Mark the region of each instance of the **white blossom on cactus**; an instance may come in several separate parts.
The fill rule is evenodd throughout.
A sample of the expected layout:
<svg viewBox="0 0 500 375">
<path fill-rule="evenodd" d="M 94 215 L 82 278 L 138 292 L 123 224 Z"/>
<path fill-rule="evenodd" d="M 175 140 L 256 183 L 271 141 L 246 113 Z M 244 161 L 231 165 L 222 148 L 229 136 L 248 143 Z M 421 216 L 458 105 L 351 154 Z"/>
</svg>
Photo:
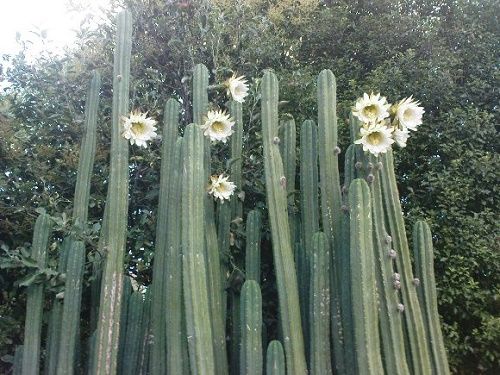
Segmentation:
<svg viewBox="0 0 500 375">
<path fill-rule="evenodd" d="M 236 77 L 236 75 L 235 74 L 224 83 L 227 89 L 227 94 L 235 101 L 240 103 L 244 103 L 244 98 L 248 95 L 249 87 L 246 80 L 244 76 Z"/>
<path fill-rule="evenodd" d="M 394 142 L 394 140 L 392 137 L 392 130 L 385 125 L 383 121 L 379 123 L 373 124 L 366 127 L 362 127 L 360 130 L 361 134 L 361 138 L 353 142 L 356 144 L 362 144 L 364 152 L 368 151 L 377 157 L 381 153 L 386 153 L 391 146 Z"/>
<path fill-rule="evenodd" d="M 360 121 L 366 124 L 372 124 L 381 121 L 389 116 L 389 112 L 390 104 L 388 104 L 386 98 L 379 95 L 381 94 L 370 94 L 364 93 L 363 97 L 358 99 L 353 110 L 353 115 L 357 117 Z"/>
<path fill-rule="evenodd" d="M 138 111 L 134 112 L 131 112 L 129 117 L 122 117 L 124 130 L 122 136 L 130 141 L 130 144 L 135 144 L 138 146 L 147 147 L 147 141 L 149 141 L 156 137 L 157 135 L 155 126 L 157 122 L 153 118 L 147 117 L 147 113 L 142 113 Z"/>
<path fill-rule="evenodd" d="M 405 128 L 403 129 L 395 129 L 393 132 L 393 137 L 395 142 L 398 146 L 402 148 L 406 147 L 406 143 L 408 138 L 409 138 L 409 130 Z"/>
<path fill-rule="evenodd" d="M 225 199 L 229 200 L 231 195 L 235 192 L 236 186 L 233 182 L 229 181 L 228 182 L 229 176 L 224 177 L 222 173 L 218 176 L 211 176 L 211 183 L 208 189 L 209 194 L 213 195 L 215 199 L 220 199 L 223 204 Z"/>
<path fill-rule="evenodd" d="M 206 116 L 205 123 L 201 126 L 204 131 L 204 135 L 209 137 L 211 141 L 215 142 L 220 141 L 226 143 L 230 135 L 233 134 L 233 127 L 235 123 L 229 115 L 222 111 L 209 111 Z"/>
<path fill-rule="evenodd" d="M 409 98 L 405 98 L 395 105 L 395 120 L 403 127 L 413 131 L 417 130 L 417 126 L 422 125 L 422 118 L 424 111 L 423 107 L 419 106 L 420 102 L 416 101 L 410 96 Z"/>
</svg>

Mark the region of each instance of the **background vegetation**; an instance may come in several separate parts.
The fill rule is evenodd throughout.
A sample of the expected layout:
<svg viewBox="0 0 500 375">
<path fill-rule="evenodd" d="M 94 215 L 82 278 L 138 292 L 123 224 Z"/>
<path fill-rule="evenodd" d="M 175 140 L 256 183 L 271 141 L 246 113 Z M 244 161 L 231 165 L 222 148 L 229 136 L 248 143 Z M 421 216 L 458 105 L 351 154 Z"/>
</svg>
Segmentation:
<svg viewBox="0 0 500 375">
<path fill-rule="evenodd" d="M 163 106 L 169 96 L 179 98 L 186 109 L 190 106 L 189 77 L 193 65 L 202 61 L 211 69 L 213 82 L 219 82 L 235 71 L 250 78 L 253 88 L 245 106 L 244 189 L 246 193 L 245 211 L 264 204 L 257 89 L 263 68 L 272 68 L 278 73 L 283 113 L 291 113 L 299 124 L 306 118 L 315 118 L 315 76 L 324 68 L 330 68 L 337 76 L 341 132 L 344 148 L 348 147 L 346 119 L 354 100 L 366 91 L 383 92 L 390 101 L 413 94 L 426 109 L 423 124 L 404 150 L 397 151 L 398 172 L 405 213 L 411 226 L 418 218 L 427 219 L 434 234 L 436 276 L 444 334 L 451 367 L 457 373 L 500 373 L 499 279 L 500 275 L 499 228 L 499 161 L 498 113 L 500 10 L 496 0 L 329 0 L 251 0 L 145 1 L 121 0 L 114 6 L 128 6 L 135 19 L 132 71 L 133 80 L 131 104 L 161 121 Z M 90 218 L 95 224 L 87 239 L 90 244 L 96 241 L 105 200 L 107 186 L 111 96 L 111 79 L 114 26 L 111 11 L 106 22 L 94 29 L 88 21 L 81 25 L 78 40 L 61 58 L 48 52 L 28 60 L 29 40 L 20 40 L 20 54 L 2 57 L 0 68 L 2 86 L 0 120 L 0 241 L 4 267 L 15 252 L 29 247 L 36 209 L 43 207 L 57 219 L 59 238 L 66 228 L 75 181 L 84 102 L 91 69 L 99 68 L 104 78 L 100 111 L 100 133 L 92 191 Z M 129 210 L 129 238 L 126 270 L 144 284 L 150 283 L 154 249 L 154 234 L 159 176 L 159 140 L 146 150 L 131 147 L 130 169 L 132 198 Z M 29 268 L 4 269 L 0 275 L 0 354 L 5 361 L 15 344 L 21 343 L 25 309 L 23 290 L 17 285 Z M 264 306 L 266 323 L 272 327 L 275 304 L 271 257 L 264 255 Z M 236 239 L 232 252 L 235 267 L 240 263 L 238 227 L 234 228 Z M 52 265 L 60 242 L 51 244 Z M 224 97 L 213 96 L 213 102 L 223 107 Z M 222 155 L 215 165 L 222 171 L 225 166 Z M 264 236 L 263 253 L 271 246 Z M 187 110 L 183 120 L 190 122 Z"/>
</svg>

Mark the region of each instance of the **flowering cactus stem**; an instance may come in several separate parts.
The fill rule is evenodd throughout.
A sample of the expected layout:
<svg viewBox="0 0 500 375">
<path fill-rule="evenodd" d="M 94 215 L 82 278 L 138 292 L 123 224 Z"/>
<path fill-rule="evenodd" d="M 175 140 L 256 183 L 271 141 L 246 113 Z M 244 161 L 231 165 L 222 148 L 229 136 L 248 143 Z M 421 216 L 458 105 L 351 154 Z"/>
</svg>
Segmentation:
<svg viewBox="0 0 500 375">
<path fill-rule="evenodd" d="M 240 375 L 261 375 L 263 371 L 262 331 L 262 301 L 260 287 L 256 280 L 247 280 L 242 287 L 241 296 L 241 328 L 240 367 Z"/>
<path fill-rule="evenodd" d="M 123 267 L 127 228 L 128 206 L 128 176 L 129 172 L 128 157 L 128 142 L 122 135 L 121 117 L 127 115 L 129 102 L 130 58 L 131 52 L 132 18 L 130 12 L 124 10 L 117 15 L 117 34 L 114 61 L 112 131 L 109 193 L 109 217 L 114 219 L 108 221 L 107 230 L 106 263 L 103 274 L 96 343 L 95 375 L 116 374 L 120 326 L 121 301 L 123 285 Z"/>
<path fill-rule="evenodd" d="M 329 243 L 323 232 L 316 232 L 312 238 L 312 252 L 310 260 L 310 286 L 309 291 L 310 295 L 309 312 L 310 338 L 310 346 L 309 363 L 311 374 L 332 374 L 330 347 L 330 333 L 329 329 L 330 319 L 330 278 L 329 274 L 330 264 Z"/>
<path fill-rule="evenodd" d="M 248 213 L 246 224 L 246 245 L 245 262 L 246 280 L 254 280 L 260 283 L 260 275 L 261 251 L 260 247 L 261 237 L 261 216 L 260 212 L 256 210 L 253 210 Z"/>
<path fill-rule="evenodd" d="M 175 146 L 178 135 L 178 129 L 180 106 L 176 100 L 170 98 L 165 105 L 162 138 L 159 197 L 157 215 L 155 249 L 153 268 L 152 295 L 151 304 L 151 323 L 154 334 L 151 356 L 150 372 L 154 375 L 165 374 L 167 362 L 166 323 L 167 315 L 165 307 L 167 300 L 166 292 L 168 287 L 168 283 L 165 277 L 168 266 L 167 253 L 170 249 L 169 247 L 170 223 L 168 219 L 173 204 L 178 201 L 178 196 L 170 195 L 171 186 L 175 184 L 174 171 L 177 167 L 174 163 Z"/>
<path fill-rule="evenodd" d="M 163 313 L 166 319 L 166 372 L 169 374 L 183 374 L 187 365 L 183 360 L 182 354 L 186 343 L 183 333 L 183 325 L 182 318 L 183 314 L 182 295 L 182 267 L 181 240 L 181 222 L 178 218 L 178 214 L 181 209 L 181 202 L 179 198 L 182 194 L 181 168 L 182 160 L 182 138 L 177 138 L 174 148 L 174 157 L 172 165 L 173 169 L 170 174 L 171 178 L 169 185 L 169 199 L 167 211 L 167 221 L 168 225 L 163 229 L 167 231 L 166 242 L 166 267 L 163 271 L 165 292 L 165 309 Z"/>
<path fill-rule="evenodd" d="M 43 284 L 28 285 L 27 292 L 26 319 L 25 323 L 22 367 L 22 373 L 28 375 L 38 375 L 39 371 L 42 320 L 44 295 L 44 289 Z M 47 248 L 52 228 L 52 223 L 48 214 L 40 214 L 35 223 L 31 252 L 31 256 L 37 263 L 40 268 L 46 267 L 47 252 Z"/>
<path fill-rule="evenodd" d="M 361 179 L 354 179 L 349 188 L 350 218 L 350 239 L 351 255 L 350 259 L 352 295 L 351 299 L 353 319 L 355 352 L 356 356 L 356 373 L 362 375 L 370 375 L 384 374 L 380 351 L 377 304 L 375 270 L 373 245 L 372 220 L 370 193 L 367 183 Z"/>
<path fill-rule="evenodd" d="M 144 306 L 143 293 L 140 291 L 135 291 L 129 296 L 127 311 L 127 322 L 126 329 L 122 330 L 125 336 L 123 352 L 122 375 L 134 375 L 138 374 L 139 363 L 140 359 L 140 352 L 142 340 L 142 327 L 141 325 L 144 313 Z"/>
<path fill-rule="evenodd" d="M 280 320 L 284 339 L 288 373 L 299 374 L 307 373 L 301 322 L 297 280 L 294 263 L 288 218 L 286 186 L 286 181 L 278 145 L 272 142 L 278 134 L 278 82 L 274 73 L 266 70 L 262 82 L 262 127 L 266 189 L 270 223 L 279 300 Z"/>
<path fill-rule="evenodd" d="M 406 362 L 405 349 L 405 341 L 403 333 L 403 319 L 398 310 L 398 305 L 400 302 L 399 292 L 394 286 L 394 263 L 392 258 L 387 254 L 391 249 L 391 244 L 386 243 L 387 233 L 385 227 L 382 192 L 381 193 L 380 171 L 373 172 L 375 177 L 373 182 L 370 186 L 373 206 L 373 225 L 374 245 L 376 261 L 375 265 L 377 280 L 377 289 L 380 302 L 379 307 L 379 319 L 381 340 L 386 374 L 399 374 L 404 375 L 410 373 Z M 376 162 L 376 158 L 369 156 L 372 163 Z"/>
<path fill-rule="evenodd" d="M 183 284 L 190 363 L 192 373 L 199 374 L 215 374 L 215 367 L 212 328 L 208 293 L 207 276 L 207 264 L 205 258 L 205 238 L 204 211 L 205 207 L 204 200 L 205 195 L 204 146 L 205 141 L 200 128 L 195 124 L 191 124 L 186 127 L 183 142 L 183 157 L 184 161 L 182 177 L 183 193 L 181 198 L 182 204 L 182 246 L 183 268 Z"/>
<path fill-rule="evenodd" d="M 283 347 L 280 341 L 274 340 L 269 343 L 267 350 L 266 357 L 266 375 L 285 375 L 285 358 L 284 354 Z"/>
<path fill-rule="evenodd" d="M 230 104 L 230 113 L 235 122 L 233 135 L 231 137 L 231 173 L 230 171 L 231 179 L 236 185 L 238 191 L 243 191 L 242 168 L 243 161 L 242 158 L 243 136 L 243 117 L 242 104 L 233 100 Z M 243 201 L 234 195 L 231 200 L 231 218 L 242 218 L 243 214 Z"/>
<path fill-rule="evenodd" d="M 437 295 L 434 274 L 434 267 L 432 237 L 430 229 L 427 223 L 423 221 L 419 221 L 414 225 L 413 236 L 414 252 L 416 268 L 416 272 L 420 282 L 417 288 L 420 305 L 422 309 L 427 335 L 429 342 L 429 349 L 432 355 L 432 374 L 445 375 L 451 374 L 449 368 L 440 325 L 440 321 L 437 306 Z"/>
<path fill-rule="evenodd" d="M 431 374 L 431 362 L 427 343 L 424 323 L 415 288 L 412 282 L 414 278 L 412 273 L 410 254 L 405 229 L 402 211 L 395 176 L 392 151 L 390 150 L 379 158 L 383 164 L 383 166 L 380 174 L 381 178 L 382 194 L 384 199 L 385 217 L 386 216 L 390 235 L 392 239 L 393 248 L 397 251 L 396 263 L 397 269 L 401 277 L 403 304 L 405 308 L 404 315 L 406 326 L 406 330 L 409 343 L 410 362 L 415 374 Z"/>
<path fill-rule="evenodd" d="M 300 183 L 301 223 L 302 245 L 296 257 L 297 265 L 302 318 L 305 342 L 306 344 L 306 353 L 308 352 L 309 334 L 309 295 L 311 271 L 310 266 L 310 262 L 313 251 L 313 234 L 319 230 L 319 214 L 320 216 L 318 197 L 318 166 L 317 143 L 317 128 L 315 123 L 310 120 L 305 120 L 301 127 L 300 140 Z"/>
<path fill-rule="evenodd" d="M 341 287 L 339 275 L 340 261 L 337 255 L 340 246 L 341 228 L 341 203 L 340 180 L 338 166 L 338 153 L 332 152 L 337 145 L 336 85 L 336 78 L 330 70 L 323 70 L 319 75 L 317 80 L 318 120 L 318 139 L 321 203 L 323 230 L 330 243 L 332 261 L 331 278 L 331 303 L 332 307 L 331 314 L 332 321 L 331 325 L 335 368 L 340 375 L 345 373 L 345 365 L 342 324 L 345 315 L 342 311 L 340 303 L 341 295 Z"/>
<path fill-rule="evenodd" d="M 123 330 L 119 338 L 118 358 L 117 369 L 117 373 L 120 374 L 124 371 L 123 367 L 125 359 L 126 352 L 125 344 L 127 323 L 128 311 L 128 304 L 133 290 L 130 276 L 123 275 L 122 301 L 121 306 L 120 319 L 120 323 L 123 328 Z"/>
</svg>

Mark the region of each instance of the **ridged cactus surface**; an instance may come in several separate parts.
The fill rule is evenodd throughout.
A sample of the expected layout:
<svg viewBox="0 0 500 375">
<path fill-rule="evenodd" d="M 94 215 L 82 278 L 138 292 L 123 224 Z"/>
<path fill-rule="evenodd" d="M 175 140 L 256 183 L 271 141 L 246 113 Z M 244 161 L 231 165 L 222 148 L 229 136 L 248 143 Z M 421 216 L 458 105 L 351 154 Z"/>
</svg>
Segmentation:
<svg viewBox="0 0 500 375">
<path fill-rule="evenodd" d="M 269 343 L 266 354 L 266 375 L 285 375 L 286 371 L 285 357 L 283 347 L 280 341 L 274 340 Z"/>
<path fill-rule="evenodd" d="M 261 228 L 261 216 L 260 212 L 256 210 L 252 210 L 247 214 L 246 229 L 246 243 L 245 262 L 246 280 L 254 280 L 260 283 L 261 273 L 260 271 L 261 267 Z"/>
<path fill-rule="evenodd" d="M 248 280 L 243 285 L 241 293 L 241 336 L 240 359 L 240 375 L 259 375 L 263 373 L 263 360 L 262 337 L 262 301 L 260 288 L 258 283 L 254 280 Z"/>
</svg>

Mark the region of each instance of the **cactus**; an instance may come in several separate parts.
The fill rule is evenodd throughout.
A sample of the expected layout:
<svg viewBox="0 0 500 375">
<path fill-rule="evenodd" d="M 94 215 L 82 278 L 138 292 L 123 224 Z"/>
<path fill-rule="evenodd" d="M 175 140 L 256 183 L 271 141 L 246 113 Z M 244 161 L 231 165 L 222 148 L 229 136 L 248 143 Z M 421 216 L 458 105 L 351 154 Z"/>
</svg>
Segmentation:
<svg viewBox="0 0 500 375">
<path fill-rule="evenodd" d="M 235 122 L 233 128 L 234 132 L 231 138 L 231 179 L 236 185 L 238 190 L 243 191 L 242 168 L 243 129 L 243 121 L 242 104 L 233 100 L 230 104 L 230 113 Z M 242 218 L 243 214 L 243 201 L 237 197 L 233 197 L 231 200 L 231 218 Z"/>
<path fill-rule="evenodd" d="M 151 326 L 150 322 L 151 310 L 151 294 L 149 289 L 144 293 L 143 312 L 143 318 L 141 322 L 141 331 L 140 348 L 137 373 L 139 375 L 145 375 L 150 373 L 149 371 L 151 339 Z M 188 361 L 187 355 L 184 360 Z"/>
<path fill-rule="evenodd" d="M 260 212 L 256 210 L 252 210 L 247 214 L 246 229 L 246 243 L 245 262 L 246 280 L 254 280 L 260 283 L 260 272 L 261 252 L 260 248 L 261 234 L 261 217 Z"/>
<path fill-rule="evenodd" d="M 278 340 L 274 340 L 269 343 L 267 350 L 266 357 L 266 375 L 285 375 L 285 358 L 283 348 L 281 342 L 277 341 Z"/>
<path fill-rule="evenodd" d="M 152 291 L 151 322 L 154 339 L 152 347 L 151 374 L 162 374 L 166 373 L 167 357 L 167 338 L 165 305 L 167 300 L 166 291 L 168 284 L 164 273 L 168 266 L 167 253 L 169 249 L 169 234 L 171 235 L 168 218 L 173 204 L 178 201 L 178 197 L 171 195 L 171 185 L 175 184 L 174 171 L 178 166 L 174 163 L 175 146 L 178 135 L 178 128 L 180 105 L 176 100 L 171 99 L 165 104 L 162 138 L 162 146 L 159 197 L 157 215 L 155 257 L 154 256 Z"/>
<path fill-rule="evenodd" d="M 262 81 L 262 131 L 264 151 L 264 160 L 266 189 L 273 248 L 274 262 L 275 266 L 280 310 L 280 321 L 284 338 L 288 373 L 303 374 L 307 373 L 301 322 L 297 280 L 294 263 L 288 218 L 286 187 L 286 181 L 278 145 L 273 142 L 278 133 L 278 84 L 275 74 L 270 71 L 266 71 Z"/>
<path fill-rule="evenodd" d="M 419 278 L 414 280 L 414 284 L 418 284 L 417 288 L 419 300 L 423 313 L 424 322 L 427 334 L 432 363 L 432 373 L 439 375 L 443 374 L 446 375 L 450 373 L 448 365 L 447 357 L 440 326 L 440 321 L 437 306 L 437 297 L 434 274 L 432 237 L 430 229 L 426 222 L 419 221 L 414 225 L 413 236 L 414 252 L 416 268 L 416 273 Z"/>
<path fill-rule="evenodd" d="M 22 375 L 22 366 L 23 350 L 23 346 L 21 345 L 17 345 L 15 351 L 12 367 L 12 375 Z"/>
<path fill-rule="evenodd" d="M 360 374 L 373 375 L 384 373 L 380 352 L 375 273 L 373 242 L 371 202 L 369 189 L 367 183 L 361 179 L 354 179 L 349 188 L 350 218 L 350 238 L 351 254 L 350 261 L 352 294 L 351 298 L 354 330 L 354 340 L 356 356 L 356 373 Z"/>
<path fill-rule="evenodd" d="M 22 369 L 23 374 L 30 375 L 37 375 L 39 371 L 42 320 L 44 296 L 44 288 L 43 284 L 34 284 L 27 287 L 27 300 L 23 350 Z M 31 256 L 37 263 L 40 268 L 44 268 L 46 264 L 48 242 L 51 234 L 52 224 L 50 217 L 45 213 L 40 214 L 35 223 L 34 231 L 31 250 Z"/>
<path fill-rule="evenodd" d="M 166 326 L 166 348 L 167 352 L 166 369 L 168 374 L 182 374 L 187 364 L 183 361 L 182 350 L 185 343 L 183 332 L 182 315 L 183 317 L 182 304 L 182 260 L 180 236 L 181 232 L 181 224 L 177 217 L 181 207 L 180 199 L 182 188 L 181 182 L 182 144 L 182 139 L 178 138 L 175 144 L 175 148 L 173 164 L 174 169 L 171 175 L 170 190 L 170 197 L 167 212 L 168 217 L 167 220 L 168 226 L 163 230 L 168 231 L 167 235 L 166 272 L 164 272 L 165 304 Z"/>
<path fill-rule="evenodd" d="M 398 290 L 398 280 L 394 280 L 394 274 L 395 274 L 393 258 L 390 253 L 391 249 L 391 244 L 387 242 L 388 235 L 385 228 L 385 222 L 381 189 L 380 172 L 378 168 L 373 171 L 374 179 L 370 186 L 373 206 L 373 229 L 376 264 L 377 287 L 380 302 L 379 309 L 379 320 L 384 363 L 386 373 L 404 375 L 409 373 L 409 369 L 406 361 L 405 350 L 405 342 L 403 332 L 403 320 L 402 315 L 398 310 L 398 305 L 400 301 Z M 365 163 L 375 163 L 375 158 L 371 157 Z"/>
<path fill-rule="evenodd" d="M 390 149 L 387 153 L 382 155 L 381 159 L 382 165 L 381 176 L 382 194 L 384 202 L 385 215 L 388 223 L 389 233 L 392 239 L 393 249 L 397 252 L 396 263 L 397 269 L 401 277 L 402 293 L 407 336 L 409 342 L 410 362 L 413 369 L 413 373 L 425 375 L 431 373 L 431 368 L 430 359 L 423 320 L 415 288 L 410 256 L 401 207 L 394 170 L 392 151 Z"/>
<path fill-rule="evenodd" d="M 131 294 L 132 296 L 133 289 L 130 277 L 123 275 L 123 287 L 122 291 L 120 319 L 120 323 L 123 328 L 123 330 L 119 337 L 118 357 L 117 364 L 117 373 L 121 374 L 124 370 L 123 366 L 124 364 L 126 354 L 125 353 L 125 343 L 127 322 L 128 310 L 128 305 Z"/>
<path fill-rule="evenodd" d="M 122 137 L 121 118 L 128 113 L 132 21 L 130 11 L 121 11 L 117 17 L 117 35 L 114 61 L 112 131 L 109 193 L 109 216 L 114 219 L 109 221 L 107 227 L 107 250 L 101 290 L 98 326 L 98 332 L 96 340 L 96 350 L 95 371 L 96 375 L 116 373 L 120 325 L 121 299 L 123 284 L 123 276 L 124 254 L 127 228 L 128 186 L 128 144 L 126 139 Z"/>
<path fill-rule="evenodd" d="M 138 373 L 142 340 L 142 327 L 141 323 L 144 315 L 144 307 L 143 294 L 139 291 L 135 291 L 130 295 L 127 310 L 127 323 L 126 328 L 122 331 L 125 337 L 123 349 L 123 354 L 122 373 L 125 375 L 135 375 Z"/>
<path fill-rule="evenodd" d="M 332 374 L 330 348 L 330 334 L 329 330 L 330 316 L 330 277 L 329 272 L 330 264 L 329 243 L 323 232 L 316 232 L 312 238 L 312 251 L 310 261 L 310 284 L 309 293 L 310 297 L 309 312 L 310 338 L 310 353 L 309 362 L 311 374 Z"/>
<path fill-rule="evenodd" d="M 345 314 L 341 309 L 340 301 L 341 297 L 340 270 L 340 262 L 337 255 L 339 251 L 341 232 L 341 204 L 340 181 L 338 166 L 338 155 L 340 150 L 337 145 L 336 85 L 335 75 L 329 70 L 323 70 L 318 77 L 317 85 L 318 111 L 318 139 L 321 204 L 323 228 L 325 234 L 329 240 L 332 256 L 331 283 L 331 303 L 332 307 L 331 314 L 332 322 L 331 326 L 332 334 L 335 366 L 338 373 L 343 375 L 346 371 L 344 353 L 342 324 Z"/>
<path fill-rule="evenodd" d="M 79 340 L 80 307 L 83 284 L 82 282 L 83 278 L 85 258 L 85 244 L 81 241 L 71 241 L 71 245 L 67 262 L 63 309 L 62 316 L 60 342 L 58 355 L 57 374 L 73 374 L 75 370 L 76 347 Z"/>
<path fill-rule="evenodd" d="M 204 234 L 205 226 L 203 220 L 204 216 L 205 176 L 203 163 L 204 149 L 204 139 L 201 130 L 195 124 L 191 124 L 186 127 L 183 143 L 183 156 L 184 162 L 182 180 L 183 189 L 182 200 L 182 243 L 183 265 L 183 285 L 186 314 L 187 331 L 191 371 L 197 374 L 215 374 L 215 365 L 210 317 L 207 277 L 207 264 L 205 258 L 204 247 L 205 241 Z"/>
<path fill-rule="evenodd" d="M 262 304 L 261 293 L 259 285 L 255 280 L 247 280 L 242 287 L 241 296 L 241 328 L 240 375 L 258 375 L 263 373 L 262 340 Z"/>
</svg>

